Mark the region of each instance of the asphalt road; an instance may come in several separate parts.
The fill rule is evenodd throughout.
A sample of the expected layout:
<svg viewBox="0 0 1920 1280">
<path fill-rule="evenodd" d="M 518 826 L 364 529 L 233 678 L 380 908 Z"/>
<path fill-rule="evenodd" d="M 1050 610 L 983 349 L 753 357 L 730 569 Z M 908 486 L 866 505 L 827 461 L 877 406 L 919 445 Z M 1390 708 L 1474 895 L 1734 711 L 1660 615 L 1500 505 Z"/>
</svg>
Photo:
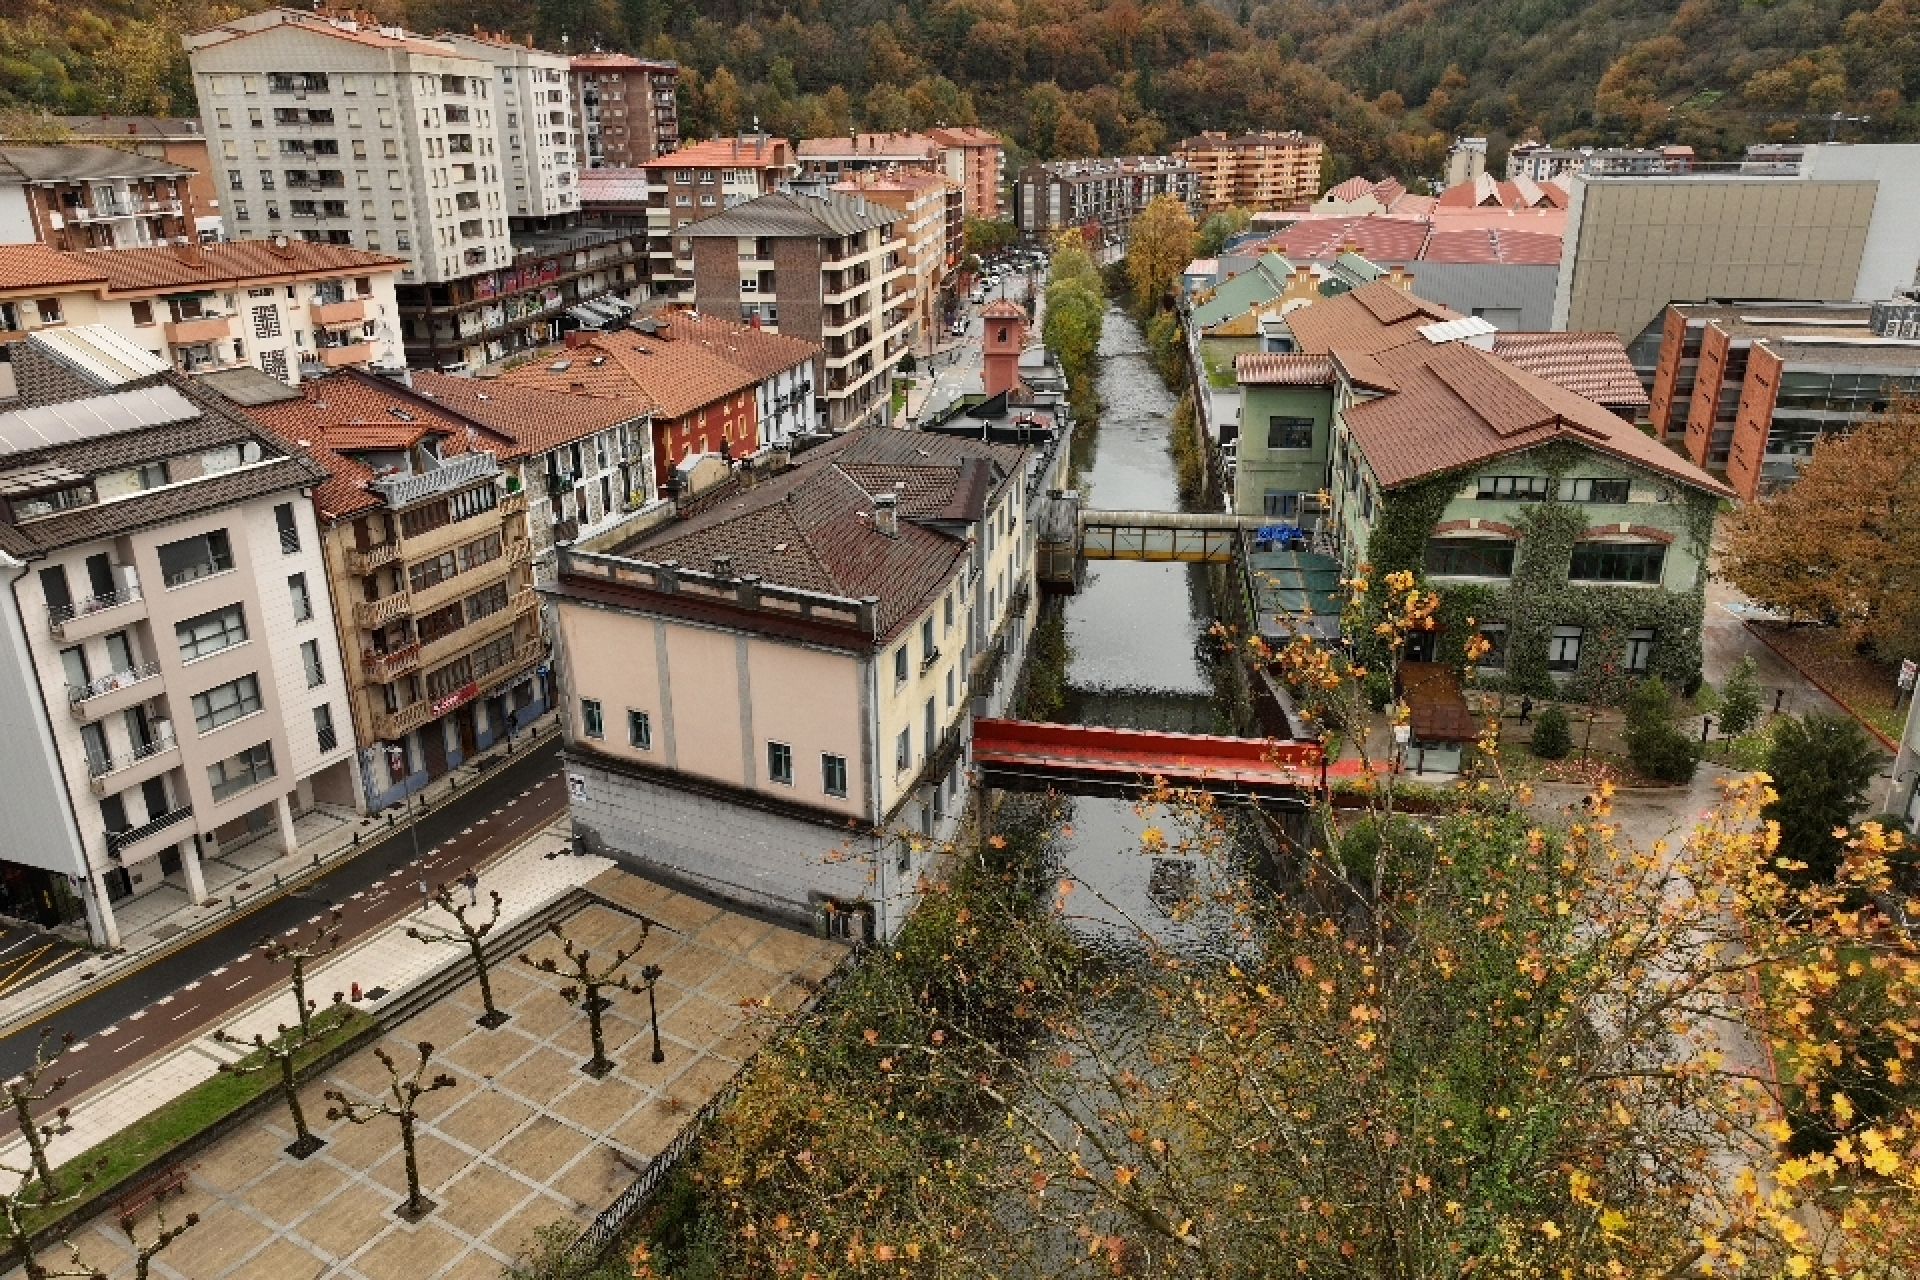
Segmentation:
<svg viewBox="0 0 1920 1280">
<path fill-rule="evenodd" d="M 235 919 L 229 927 L 94 990 L 39 1022 L 0 1040 L 0 1079 L 11 1079 L 31 1063 L 42 1025 L 76 1036 L 77 1044 L 62 1057 L 58 1071 L 70 1084 L 47 1107 L 65 1104 L 212 1028 L 240 1008 L 288 986 L 288 965 L 267 963 L 254 949 L 265 936 L 309 937 L 332 904 L 342 907 L 342 948 L 419 907 L 421 879 L 437 887 L 508 851 L 565 812 L 566 794 L 558 770 L 557 736 L 499 766 L 417 824 L 419 862 L 415 861 L 413 836 L 403 826 L 300 890 Z M 324 1007 L 332 992 L 309 991 Z"/>
</svg>

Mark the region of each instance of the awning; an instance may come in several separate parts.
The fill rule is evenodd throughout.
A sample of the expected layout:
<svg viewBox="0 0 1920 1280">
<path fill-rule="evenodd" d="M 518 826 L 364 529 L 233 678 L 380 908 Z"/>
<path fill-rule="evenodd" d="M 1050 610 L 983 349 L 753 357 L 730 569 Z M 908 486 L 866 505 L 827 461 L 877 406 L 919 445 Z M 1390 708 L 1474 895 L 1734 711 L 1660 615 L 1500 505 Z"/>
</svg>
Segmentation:
<svg viewBox="0 0 1920 1280">
<path fill-rule="evenodd" d="M 1471 742 L 1478 738 L 1481 728 L 1469 710 L 1453 670 L 1438 663 L 1401 663 L 1400 674 L 1403 697 L 1409 708 L 1411 739 L 1423 743 L 1450 742 Z"/>
</svg>

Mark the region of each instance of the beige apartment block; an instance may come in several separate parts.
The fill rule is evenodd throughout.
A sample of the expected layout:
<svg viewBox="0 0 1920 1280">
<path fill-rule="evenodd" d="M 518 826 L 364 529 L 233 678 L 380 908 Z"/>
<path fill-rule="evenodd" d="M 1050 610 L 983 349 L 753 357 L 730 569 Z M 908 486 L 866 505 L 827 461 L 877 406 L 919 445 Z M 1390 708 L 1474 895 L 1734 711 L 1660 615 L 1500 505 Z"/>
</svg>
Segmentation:
<svg viewBox="0 0 1920 1280">
<path fill-rule="evenodd" d="M 1324 145 L 1320 139 L 1296 132 L 1252 132 L 1236 136 L 1208 131 L 1175 146 L 1173 156 L 1184 161 L 1196 176 L 1201 210 L 1208 214 L 1236 207 L 1256 211 L 1278 211 L 1293 203 L 1311 202 L 1319 196 Z"/>
<path fill-rule="evenodd" d="M 962 185 L 964 217 L 991 220 L 999 220 L 1003 211 L 1002 192 L 1006 184 L 1005 149 L 1001 139 L 989 130 L 975 126 L 930 128 L 927 135 L 944 146 L 946 176 Z"/>
<path fill-rule="evenodd" d="M 395 282 L 405 260 L 339 246 L 283 238 L 62 254 L 37 244 L 0 246 L 0 342 L 63 325 L 103 324 L 182 372 L 197 374 L 249 366 L 291 385 L 307 372 L 350 366 L 399 365 L 403 360 Z"/>
<path fill-rule="evenodd" d="M 499 36 L 477 33 L 472 35 L 450 34 L 440 37 L 457 51 L 494 68 L 494 120 L 498 133 L 497 153 L 503 160 L 501 181 L 507 189 L 507 211 L 516 218 L 542 219 L 575 213 L 579 208 L 577 132 L 578 124 L 570 81 L 569 58 Z"/>
<path fill-rule="evenodd" d="M 6 912 L 52 924 L 84 914 L 96 945 L 119 945 L 113 903 L 170 886 L 196 904 L 206 897 L 200 861 L 257 838 L 294 851 L 296 817 L 320 805 L 351 812 L 357 802 L 346 676 L 334 634 L 322 542 L 307 492 L 326 477 L 317 464 L 102 325 L 36 333 L 8 348 L 15 394 L 0 404 L 0 567 L 11 589 L 0 597 L 0 767 L 9 781 L 8 819 L 0 833 L 0 892 Z"/>
<path fill-rule="evenodd" d="M 835 193 L 869 200 L 902 214 L 902 222 L 894 228 L 906 244 L 907 260 L 911 263 L 914 298 L 914 324 L 908 340 L 915 344 L 930 343 L 941 327 L 943 291 L 947 289 L 949 274 L 958 265 L 964 246 L 963 188 L 949 178 L 923 170 L 899 169 L 860 172 L 834 186 Z"/>
<path fill-rule="evenodd" d="M 662 876 L 851 936 L 890 936 L 903 921 L 935 843 L 952 835 L 965 802 L 963 769 L 974 698 L 989 702 L 1011 677 L 1034 616 L 1032 508 L 1058 476 L 1065 448 L 1028 449 L 933 434 L 865 429 L 806 452 L 787 472 L 703 500 L 686 518 L 602 555 L 563 550 L 552 600 L 575 831 L 593 848 Z"/>
</svg>

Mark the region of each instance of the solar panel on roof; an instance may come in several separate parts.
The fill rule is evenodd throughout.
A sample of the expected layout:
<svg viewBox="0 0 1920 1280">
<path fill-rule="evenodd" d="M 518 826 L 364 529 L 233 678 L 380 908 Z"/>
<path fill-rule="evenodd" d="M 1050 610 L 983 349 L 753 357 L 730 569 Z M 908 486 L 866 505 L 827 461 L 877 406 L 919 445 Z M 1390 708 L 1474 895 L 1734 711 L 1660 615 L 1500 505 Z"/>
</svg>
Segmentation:
<svg viewBox="0 0 1920 1280">
<path fill-rule="evenodd" d="M 39 350 L 103 388 L 118 387 L 163 373 L 170 367 L 166 361 L 104 325 L 91 324 L 70 326 L 36 332 L 28 339 Z"/>
<path fill-rule="evenodd" d="M 200 410 L 171 386 L 160 385 L 0 414 L 0 454 L 21 453 L 199 418 Z"/>
</svg>

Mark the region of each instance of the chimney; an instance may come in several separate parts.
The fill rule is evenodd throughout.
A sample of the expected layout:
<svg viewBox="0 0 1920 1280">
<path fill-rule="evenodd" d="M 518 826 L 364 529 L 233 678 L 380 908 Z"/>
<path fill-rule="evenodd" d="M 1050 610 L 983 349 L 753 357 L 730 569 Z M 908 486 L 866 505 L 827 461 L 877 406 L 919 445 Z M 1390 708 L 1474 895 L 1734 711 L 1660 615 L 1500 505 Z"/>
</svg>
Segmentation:
<svg viewBox="0 0 1920 1280">
<path fill-rule="evenodd" d="M 874 513 L 873 520 L 876 531 L 889 538 L 898 537 L 897 494 L 887 493 L 874 496 Z"/>
<path fill-rule="evenodd" d="M 722 581 L 731 581 L 733 577 L 732 567 L 733 561 L 731 556 L 714 556 L 711 563 L 713 576 Z"/>
</svg>

